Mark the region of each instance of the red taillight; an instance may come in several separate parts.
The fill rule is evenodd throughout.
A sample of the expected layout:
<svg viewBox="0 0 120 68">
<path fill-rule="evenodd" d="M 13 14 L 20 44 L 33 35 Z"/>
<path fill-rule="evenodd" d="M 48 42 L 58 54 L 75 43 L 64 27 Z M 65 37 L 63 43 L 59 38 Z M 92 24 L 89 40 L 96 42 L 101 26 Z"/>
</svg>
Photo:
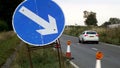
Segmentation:
<svg viewBox="0 0 120 68">
<path fill-rule="evenodd" d="M 96 36 L 99 36 L 99 34 L 96 34 Z"/>
<path fill-rule="evenodd" d="M 89 35 L 85 34 L 84 37 L 85 35 L 85 37 Z"/>
</svg>

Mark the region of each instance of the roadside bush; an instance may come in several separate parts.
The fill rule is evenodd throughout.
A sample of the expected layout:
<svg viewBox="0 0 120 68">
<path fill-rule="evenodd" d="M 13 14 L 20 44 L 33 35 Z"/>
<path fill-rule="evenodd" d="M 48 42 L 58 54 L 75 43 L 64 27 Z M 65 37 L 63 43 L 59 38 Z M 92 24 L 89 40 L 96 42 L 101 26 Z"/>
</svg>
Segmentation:
<svg viewBox="0 0 120 68">
<path fill-rule="evenodd" d="M 78 37 L 84 30 L 86 30 L 90 29 L 84 26 L 66 26 L 64 33 L 65 34 Z"/>
<path fill-rule="evenodd" d="M 15 51 L 15 49 L 18 45 L 20 42 L 20 41 L 16 35 L 15 35 L 13 31 L 9 31 L 11 32 L 4 32 L 0 33 L 0 67 L 6 62 L 7 58 L 9 58 L 11 54 Z"/>
<path fill-rule="evenodd" d="M 108 42 L 107 40 L 108 43 L 117 44 L 119 45 L 120 43 L 120 28 L 111 28 L 107 29 L 107 33 L 106 31 L 107 35 L 107 37 L 108 39 L 107 38 Z"/>
<path fill-rule="evenodd" d="M 0 32 L 3 31 L 9 30 L 8 29 L 8 25 L 6 24 L 7 23 L 1 20 L 0 21 Z"/>
</svg>

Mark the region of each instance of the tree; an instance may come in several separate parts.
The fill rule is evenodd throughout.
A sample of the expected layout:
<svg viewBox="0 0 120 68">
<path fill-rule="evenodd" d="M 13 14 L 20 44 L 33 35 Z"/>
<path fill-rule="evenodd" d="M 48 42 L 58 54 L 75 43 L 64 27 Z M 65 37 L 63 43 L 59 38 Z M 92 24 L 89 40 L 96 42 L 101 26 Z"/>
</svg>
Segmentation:
<svg viewBox="0 0 120 68">
<path fill-rule="evenodd" d="M 5 21 L 0 20 L 0 32 L 3 31 L 7 31 L 8 30 L 8 26 L 7 23 L 3 22 Z"/>
<path fill-rule="evenodd" d="M 97 25 L 96 13 L 92 12 L 84 11 L 84 18 L 86 18 L 85 23 L 85 24 L 89 26 L 90 25 L 98 26 Z"/>
<path fill-rule="evenodd" d="M 120 19 L 118 18 L 110 18 L 109 20 L 110 24 L 120 24 Z"/>
<path fill-rule="evenodd" d="M 101 25 L 101 26 L 105 26 L 113 24 L 120 24 L 120 19 L 118 18 L 110 18 L 109 21 L 106 22 Z"/>
<path fill-rule="evenodd" d="M 0 0 L 0 19 L 5 21 L 7 24 L 9 29 L 11 30 L 12 28 L 12 19 L 13 13 L 15 9 L 23 0 Z"/>
<path fill-rule="evenodd" d="M 100 26 L 108 27 L 106 26 L 110 24 L 110 22 L 107 22 L 107 21 Z"/>
<path fill-rule="evenodd" d="M 84 13 L 84 16 L 82 17 L 86 18 L 91 14 L 87 11 L 82 12 Z"/>
</svg>

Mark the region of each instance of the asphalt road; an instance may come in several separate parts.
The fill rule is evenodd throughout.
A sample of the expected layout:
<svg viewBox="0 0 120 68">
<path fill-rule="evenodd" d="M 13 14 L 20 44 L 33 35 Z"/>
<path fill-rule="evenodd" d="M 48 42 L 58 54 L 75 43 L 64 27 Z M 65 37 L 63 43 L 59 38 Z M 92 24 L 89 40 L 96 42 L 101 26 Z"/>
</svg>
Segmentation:
<svg viewBox="0 0 120 68">
<path fill-rule="evenodd" d="M 101 61 L 101 67 L 104 68 L 120 68 L 120 48 L 119 46 L 115 46 L 110 44 L 102 43 L 100 42 L 99 44 L 89 43 L 83 44 L 78 42 L 78 38 L 76 37 L 66 35 L 62 35 L 60 39 L 61 44 L 62 48 L 62 50 L 65 54 L 67 49 L 67 43 L 66 45 L 67 40 L 71 40 L 72 44 L 71 45 L 71 49 L 72 57 L 74 57 L 73 61 L 72 59 L 71 61 L 75 63 L 79 68 L 95 68 L 96 60 L 95 55 L 97 51 L 102 51 L 104 55 L 104 57 Z"/>
</svg>

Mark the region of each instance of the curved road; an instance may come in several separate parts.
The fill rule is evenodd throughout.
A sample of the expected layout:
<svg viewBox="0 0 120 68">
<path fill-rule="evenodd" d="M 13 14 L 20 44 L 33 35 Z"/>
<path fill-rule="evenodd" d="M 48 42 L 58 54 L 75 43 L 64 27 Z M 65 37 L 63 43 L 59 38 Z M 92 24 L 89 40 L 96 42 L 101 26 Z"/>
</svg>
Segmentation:
<svg viewBox="0 0 120 68">
<path fill-rule="evenodd" d="M 67 47 L 67 43 L 66 45 L 67 40 L 71 40 L 72 44 L 71 45 L 71 49 L 72 57 L 73 57 L 75 58 L 71 61 L 73 62 L 80 68 L 95 68 L 96 60 L 95 55 L 97 51 L 102 51 L 104 55 L 104 57 L 101 61 L 101 64 L 102 68 L 120 68 L 120 48 L 119 46 L 115 46 L 110 44 L 102 43 L 100 42 L 99 44 L 89 43 L 84 44 L 80 43 L 78 43 L 78 38 L 76 37 L 66 35 L 62 35 L 60 39 L 61 44 L 62 48 L 62 50 L 65 54 Z"/>
</svg>

